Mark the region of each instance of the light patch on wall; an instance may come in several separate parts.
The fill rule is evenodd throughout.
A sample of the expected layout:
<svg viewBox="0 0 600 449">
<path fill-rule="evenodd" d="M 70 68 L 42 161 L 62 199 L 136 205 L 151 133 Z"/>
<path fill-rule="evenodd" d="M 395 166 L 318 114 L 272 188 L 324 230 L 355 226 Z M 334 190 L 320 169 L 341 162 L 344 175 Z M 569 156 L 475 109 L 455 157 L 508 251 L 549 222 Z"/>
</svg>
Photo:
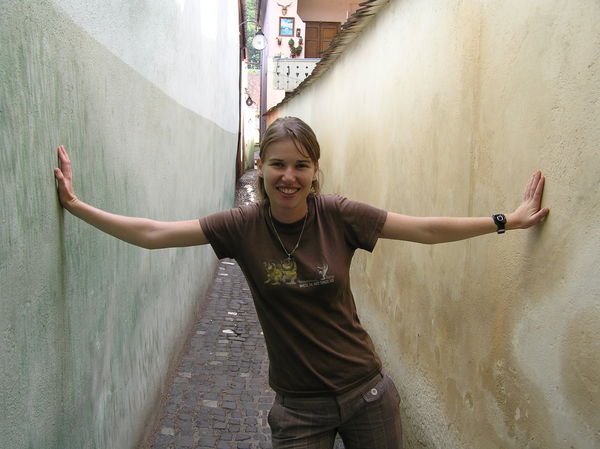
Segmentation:
<svg viewBox="0 0 600 449">
<path fill-rule="evenodd" d="M 563 383 L 565 394 L 572 406 L 578 410 L 580 416 L 590 427 L 591 431 L 599 430 L 600 423 L 600 358 L 596 355 L 600 353 L 600 301 L 596 301 L 596 304 L 580 310 L 570 321 L 563 352 Z M 600 445 L 600 432 L 597 432 L 597 445 Z"/>
<path fill-rule="evenodd" d="M 583 326 L 582 316 L 587 316 L 591 305 L 594 301 L 594 292 L 586 291 L 577 291 L 567 288 L 559 288 L 547 296 L 543 301 L 530 306 L 521 316 L 514 329 L 512 344 L 515 357 L 524 373 L 542 392 L 548 407 L 555 412 L 550 415 L 553 422 L 545 425 L 551 426 L 558 440 L 564 447 L 587 440 L 584 447 L 594 448 L 598 441 L 585 417 L 589 415 L 589 410 L 583 409 L 571 397 L 576 390 L 579 394 L 586 389 L 589 396 L 598 396 L 598 391 L 587 387 L 600 381 L 599 365 L 590 358 L 586 358 L 586 354 L 594 349 L 578 348 L 576 342 L 589 340 L 589 334 L 599 333 L 600 323 L 595 319 L 596 327 L 589 325 Z M 575 276 L 586 275 L 591 265 L 580 259 L 571 272 Z M 573 328 L 577 328 L 586 335 L 573 337 Z M 564 285 L 582 285 L 576 282 L 568 282 Z"/>
<path fill-rule="evenodd" d="M 52 0 L 51 3 L 69 17 L 75 24 L 122 61 L 169 96 L 179 104 L 212 121 L 227 131 L 237 133 L 238 126 L 237 105 L 239 100 L 237 91 L 239 66 L 237 25 L 239 20 L 237 2 L 214 0 L 204 0 L 200 2 L 181 0 L 166 0 L 151 2 L 97 2 L 92 5 L 81 0 Z"/>
<path fill-rule="evenodd" d="M 200 16 L 200 24 L 199 28 L 202 36 L 215 42 L 218 37 L 218 23 L 215 19 L 218 15 L 218 5 L 217 0 L 212 1 L 204 2 L 202 13 Z"/>
<path fill-rule="evenodd" d="M 179 12 L 182 13 L 184 11 L 186 0 L 175 0 L 176 3 L 179 9 Z"/>
</svg>

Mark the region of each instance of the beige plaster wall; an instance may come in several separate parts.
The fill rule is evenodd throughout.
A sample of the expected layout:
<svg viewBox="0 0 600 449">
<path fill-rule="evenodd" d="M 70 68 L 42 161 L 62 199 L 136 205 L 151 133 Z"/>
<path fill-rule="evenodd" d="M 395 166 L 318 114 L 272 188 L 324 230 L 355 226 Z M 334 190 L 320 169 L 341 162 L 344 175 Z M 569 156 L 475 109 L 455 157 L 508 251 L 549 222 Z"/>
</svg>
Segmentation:
<svg viewBox="0 0 600 449">
<path fill-rule="evenodd" d="M 591 449 L 600 447 L 600 161 L 597 150 L 600 139 L 600 3 L 595 0 L 521 2 L 392 0 L 324 77 L 282 107 L 279 115 L 297 115 L 307 120 L 315 129 L 323 147 L 322 167 L 326 189 L 394 211 L 417 215 L 486 215 L 515 208 L 527 179 L 538 167 L 548 176 L 544 203 L 552 208 L 549 218 L 538 229 L 479 237 L 470 241 L 433 246 L 381 240 L 373 255 L 359 254 L 355 260 L 353 284 L 362 319 L 373 336 L 387 368 L 401 389 L 407 448 L 495 448 Z"/>
</svg>

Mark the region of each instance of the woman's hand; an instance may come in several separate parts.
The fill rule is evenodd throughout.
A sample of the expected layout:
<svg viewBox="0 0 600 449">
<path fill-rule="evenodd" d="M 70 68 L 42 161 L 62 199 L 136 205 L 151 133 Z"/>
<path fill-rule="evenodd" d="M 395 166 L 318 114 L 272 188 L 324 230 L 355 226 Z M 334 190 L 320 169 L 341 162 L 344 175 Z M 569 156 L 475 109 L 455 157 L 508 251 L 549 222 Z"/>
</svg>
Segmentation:
<svg viewBox="0 0 600 449">
<path fill-rule="evenodd" d="M 65 148 L 62 145 L 57 148 L 59 167 L 54 169 L 54 173 L 57 184 L 59 199 L 64 208 L 69 209 L 77 200 L 72 183 L 72 173 L 71 162 Z"/>
<path fill-rule="evenodd" d="M 525 189 L 522 202 L 518 208 L 511 214 L 507 218 L 507 229 L 525 229 L 540 223 L 549 213 L 549 208 L 541 208 L 541 204 L 543 193 L 545 180 L 540 171 L 536 171 L 533 175 Z"/>
</svg>

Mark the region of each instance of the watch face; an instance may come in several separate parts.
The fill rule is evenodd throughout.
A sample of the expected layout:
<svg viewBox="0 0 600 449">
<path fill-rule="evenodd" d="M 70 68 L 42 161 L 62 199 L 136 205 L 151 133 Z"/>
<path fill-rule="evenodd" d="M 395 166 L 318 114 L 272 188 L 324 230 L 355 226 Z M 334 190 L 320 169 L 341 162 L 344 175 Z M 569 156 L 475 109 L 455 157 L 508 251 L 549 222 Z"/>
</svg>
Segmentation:
<svg viewBox="0 0 600 449">
<path fill-rule="evenodd" d="M 495 215 L 495 218 L 498 223 L 504 223 L 506 220 L 505 216 L 502 214 L 499 214 Z"/>
</svg>

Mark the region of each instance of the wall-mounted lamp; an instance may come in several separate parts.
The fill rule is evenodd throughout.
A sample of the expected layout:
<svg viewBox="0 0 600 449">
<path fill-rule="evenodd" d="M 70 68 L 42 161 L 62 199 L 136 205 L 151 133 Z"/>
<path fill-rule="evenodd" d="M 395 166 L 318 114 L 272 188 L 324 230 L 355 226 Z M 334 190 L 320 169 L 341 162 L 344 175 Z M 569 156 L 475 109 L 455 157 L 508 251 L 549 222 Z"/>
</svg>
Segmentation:
<svg viewBox="0 0 600 449">
<path fill-rule="evenodd" d="M 266 38 L 263 33 L 261 28 L 259 26 L 253 39 L 252 40 L 252 46 L 257 50 L 262 51 L 266 46 L 266 42 L 267 44 Z"/>
<path fill-rule="evenodd" d="M 263 32 L 259 24 L 252 20 L 247 20 L 239 24 L 241 26 L 249 22 L 255 24 L 257 28 L 257 31 L 255 35 L 252 40 L 252 47 L 257 50 L 262 51 L 266 46 L 267 42 Z"/>
</svg>

